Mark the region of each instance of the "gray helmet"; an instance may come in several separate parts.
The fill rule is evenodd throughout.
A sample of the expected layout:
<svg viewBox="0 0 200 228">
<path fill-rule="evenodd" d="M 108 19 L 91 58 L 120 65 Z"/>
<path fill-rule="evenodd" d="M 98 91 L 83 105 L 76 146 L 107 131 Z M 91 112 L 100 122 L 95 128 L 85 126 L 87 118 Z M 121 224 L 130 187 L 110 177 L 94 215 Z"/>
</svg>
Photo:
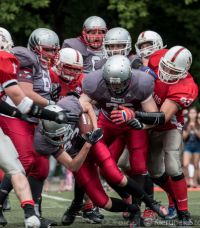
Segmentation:
<svg viewBox="0 0 200 228">
<path fill-rule="evenodd" d="M 129 86 L 132 73 L 131 70 L 130 62 L 128 58 L 122 55 L 115 55 L 111 57 L 110 57 L 105 64 L 103 70 L 103 78 L 106 82 L 107 86 L 109 87 L 110 91 L 117 95 L 119 95 L 123 93 L 128 87 Z"/>
<path fill-rule="evenodd" d="M 107 27 L 105 21 L 100 17 L 96 16 L 92 16 L 88 18 L 84 21 L 82 35 L 84 40 L 87 46 L 89 46 L 93 48 L 97 49 L 102 47 L 103 39 L 107 31 Z"/>
<path fill-rule="evenodd" d="M 41 120 L 42 124 L 42 130 L 45 137 L 48 142 L 53 145 L 58 146 L 65 144 L 66 142 L 70 140 L 71 136 L 73 133 L 73 131 L 70 124 L 59 124 L 53 121 L 45 120 Z M 45 109 L 47 109 L 51 111 L 58 112 L 63 111 L 63 109 L 57 105 L 50 105 L 45 107 Z"/>
<path fill-rule="evenodd" d="M 111 29 L 106 33 L 103 44 L 105 51 L 106 54 L 107 52 L 107 56 L 111 56 L 115 54 L 119 54 L 127 56 L 131 50 L 132 48 L 132 42 L 131 37 L 129 33 L 126 29 L 120 27 L 116 27 Z M 113 45 L 123 45 L 123 47 L 113 49 L 112 46 Z"/>
<path fill-rule="evenodd" d="M 12 38 L 10 33 L 9 32 L 9 31 L 2 27 L 0 27 L 0 50 L 4 50 L 10 52 L 13 46 L 14 46 Z"/>
<path fill-rule="evenodd" d="M 35 30 L 31 33 L 31 34 L 28 41 L 28 49 L 29 49 L 37 54 L 42 62 L 46 63 L 47 62 L 53 60 L 58 51 L 60 47 L 58 35 L 53 31 L 49 29 L 45 28 L 39 28 Z"/>
</svg>

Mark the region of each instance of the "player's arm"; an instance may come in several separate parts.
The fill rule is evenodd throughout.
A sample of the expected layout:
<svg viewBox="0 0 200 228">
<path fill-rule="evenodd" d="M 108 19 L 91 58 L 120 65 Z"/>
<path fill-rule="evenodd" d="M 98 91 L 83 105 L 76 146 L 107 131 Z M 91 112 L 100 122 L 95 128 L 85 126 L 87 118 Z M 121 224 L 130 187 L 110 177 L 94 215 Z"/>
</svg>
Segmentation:
<svg viewBox="0 0 200 228">
<path fill-rule="evenodd" d="M 83 109 L 83 112 L 89 113 L 87 114 L 89 115 L 92 122 L 93 128 L 94 130 L 98 128 L 97 125 L 97 120 L 96 115 L 92 106 L 90 102 L 93 101 L 85 94 L 84 94 L 80 96 L 79 101 Z"/>
<path fill-rule="evenodd" d="M 33 84 L 28 82 L 19 82 L 19 85 L 27 97 L 28 97 L 33 100 L 36 104 L 44 107 L 50 104 L 50 101 L 44 98 L 38 94 L 39 93 L 34 92 L 33 88 Z"/>
<path fill-rule="evenodd" d="M 89 152 L 92 145 L 86 142 L 83 146 L 79 153 L 73 158 L 66 152 L 65 151 L 59 155 L 56 159 L 63 165 L 68 169 L 72 171 L 73 172 L 77 172 L 82 165 L 86 158 L 88 153 Z"/>
</svg>

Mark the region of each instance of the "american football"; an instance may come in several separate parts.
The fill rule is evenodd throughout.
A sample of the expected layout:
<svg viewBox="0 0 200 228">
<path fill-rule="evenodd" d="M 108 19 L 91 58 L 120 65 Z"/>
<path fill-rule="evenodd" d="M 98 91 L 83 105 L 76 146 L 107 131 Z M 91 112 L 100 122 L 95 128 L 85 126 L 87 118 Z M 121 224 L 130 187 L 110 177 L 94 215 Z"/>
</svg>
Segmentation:
<svg viewBox="0 0 200 228">
<path fill-rule="evenodd" d="M 92 122 L 90 117 L 87 113 L 83 113 L 80 118 L 79 122 L 79 126 L 81 134 L 86 134 L 88 132 L 93 130 Z"/>
</svg>

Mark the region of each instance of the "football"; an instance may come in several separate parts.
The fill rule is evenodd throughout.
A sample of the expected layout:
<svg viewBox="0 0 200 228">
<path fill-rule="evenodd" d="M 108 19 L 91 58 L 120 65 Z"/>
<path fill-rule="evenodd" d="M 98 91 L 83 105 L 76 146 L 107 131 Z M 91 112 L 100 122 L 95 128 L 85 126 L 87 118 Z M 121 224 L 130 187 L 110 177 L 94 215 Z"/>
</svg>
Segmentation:
<svg viewBox="0 0 200 228">
<path fill-rule="evenodd" d="M 83 134 L 87 134 L 85 133 L 89 132 L 93 130 L 93 128 L 92 122 L 90 116 L 86 113 L 82 113 L 82 114 L 79 120 L 79 125 L 80 133 Z"/>
</svg>

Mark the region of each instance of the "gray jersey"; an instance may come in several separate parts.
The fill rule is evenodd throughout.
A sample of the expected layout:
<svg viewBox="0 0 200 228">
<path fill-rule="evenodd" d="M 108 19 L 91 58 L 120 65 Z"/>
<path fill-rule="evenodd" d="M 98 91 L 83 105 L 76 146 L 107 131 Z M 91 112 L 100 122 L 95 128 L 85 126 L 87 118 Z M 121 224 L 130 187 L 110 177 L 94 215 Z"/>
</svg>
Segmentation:
<svg viewBox="0 0 200 228">
<path fill-rule="evenodd" d="M 122 96 L 117 96 L 110 91 L 107 86 L 102 76 L 102 69 L 90 73 L 85 76 L 83 80 L 83 87 L 82 85 L 83 90 L 91 99 L 96 101 L 102 110 L 103 113 L 109 118 L 110 112 L 114 109 L 118 109 L 118 105 L 122 105 L 127 107 L 131 107 L 136 110 L 141 109 L 141 103 L 151 96 L 153 92 L 154 86 L 154 79 L 147 74 L 141 71 L 137 70 L 132 70 L 132 75 L 129 87 L 123 94 Z"/>
<path fill-rule="evenodd" d="M 38 153 L 45 155 L 52 155 L 56 157 L 61 153 L 63 152 L 63 148 L 50 144 L 42 133 L 42 128 L 40 123 L 35 130 L 34 140 L 35 148 Z M 71 125 L 73 132 L 70 137 L 70 139 L 64 146 L 65 151 L 67 151 L 72 157 L 76 155 L 81 149 L 84 143 L 82 139 L 79 134 L 79 129 L 77 125 Z M 77 97 L 71 95 L 61 99 L 57 104 L 58 105 L 63 109 L 71 111 L 76 114 L 80 116 L 83 111 L 82 108 Z"/>
<path fill-rule="evenodd" d="M 77 50 L 81 53 L 83 57 L 84 69 L 84 73 L 88 73 L 95 70 L 94 65 L 95 67 L 95 63 L 103 58 L 104 58 L 104 54 L 103 50 L 97 51 L 92 50 L 89 48 L 87 46 L 84 42 L 81 37 L 79 37 L 77 38 L 65 39 L 63 43 L 62 48 L 69 47 Z"/>
<path fill-rule="evenodd" d="M 18 76 L 19 83 L 20 82 L 27 82 L 33 84 L 33 90 L 40 95 L 45 98 L 49 100 L 50 99 L 51 85 L 51 79 L 49 73 L 49 71 L 47 67 L 41 65 L 36 54 L 35 54 L 26 48 L 24 47 L 14 47 L 13 50 L 14 55 L 16 56 L 20 63 L 20 70 Z"/>
</svg>

